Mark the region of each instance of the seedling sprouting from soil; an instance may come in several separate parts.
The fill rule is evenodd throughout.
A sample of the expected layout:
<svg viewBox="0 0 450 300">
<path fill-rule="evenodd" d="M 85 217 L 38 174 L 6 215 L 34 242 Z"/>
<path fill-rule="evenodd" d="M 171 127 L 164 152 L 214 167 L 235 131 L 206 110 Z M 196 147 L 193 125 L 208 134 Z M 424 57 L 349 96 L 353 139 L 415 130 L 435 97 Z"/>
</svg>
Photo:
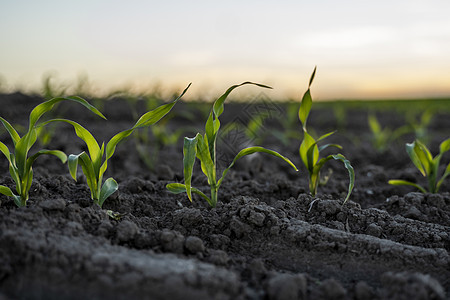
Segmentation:
<svg viewBox="0 0 450 300">
<path fill-rule="evenodd" d="M 444 153 L 450 150 L 450 138 L 443 141 L 440 145 L 440 149 L 439 154 L 434 157 L 426 146 L 418 140 L 416 140 L 412 143 L 406 143 L 406 150 L 412 161 L 422 175 L 426 177 L 428 181 L 428 192 L 433 193 L 437 193 L 445 178 L 450 175 L 450 162 L 447 166 L 442 177 L 438 181 L 438 174 L 440 161 Z M 426 189 L 420 185 L 409 181 L 403 180 L 395 179 L 393 180 L 389 180 L 389 184 L 396 185 L 408 185 L 413 186 L 420 190 L 421 192 L 426 193 Z"/>
<path fill-rule="evenodd" d="M 9 169 L 11 177 L 16 185 L 16 194 L 8 187 L 0 185 L 0 193 L 13 198 L 14 202 L 17 206 L 25 206 L 29 196 L 29 192 L 33 178 L 33 174 L 32 165 L 39 156 L 45 154 L 53 155 L 57 157 L 64 163 L 68 160 L 66 154 L 58 150 L 49 150 L 43 149 L 38 151 L 33 155 L 28 158 L 28 153 L 37 140 L 38 134 L 38 128 L 45 125 L 47 122 L 37 125 L 37 123 L 43 114 L 51 110 L 58 102 L 66 100 L 73 101 L 80 103 L 99 116 L 105 118 L 98 110 L 83 99 L 78 97 L 57 97 L 42 103 L 35 107 L 30 114 L 29 119 L 29 125 L 28 130 L 23 137 L 20 137 L 14 127 L 4 119 L 0 117 L 0 120 L 12 138 L 14 146 L 14 152 L 10 152 L 8 148 L 4 143 L 0 142 L 0 150 L 9 161 Z"/>
<path fill-rule="evenodd" d="M 295 166 L 289 159 L 274 151 L 256 146 L 242 149 L 234 158 L 230 165 L 222 172 L 222 176 L 217 180 L 216 175 L 216 142 L 220 126 L 219 116 L 224 112 L 224 102 L 230 93 L 236 88 L 246 84 L 250 84 L 265 88 L 271 88 L 265 85 L 249 82 L 244 83 L 230 87 L 224 94 L 215 101 L 205 126 L 205 135 L 198 134 L 193 138 L 185 137 L 183 149 L 184 184 L 178 183 L 171 183 L 166 186 L 169 191 L 177 194 L 186 192 L 190 201 L 192 201 L 192 193 L 199 195 L 207 201 L 211 207 L 215 207 L 218 200 L 218 191 L 223 180 L 230 169 L 239 158 L 258 152 L 266 153 L 282 159 L 297 170 Z M 198 189 L 191 186 L 192 174 L 196 157 L 201 161 L 201 169 L 207 178 L 211 193 L 210 198 Z"/>
<path fill-rule="evenodd" d="M 400 127 L 396 129 L 393 129 L 386 127 L 383 128 L 374 114 L 369 114 L 368 119 L 368 124 L 370 129 L 372 133 L 372 144 L 375 149 L 379 152 L 384 152 L 390 143 L 397 140 L 402 136 L 410 132 L 410 127 L 405 125 Z"/>
<path fill-rule="evenodd" d="M 306 125 L 308 116 L 310 112 L 312 104 L 312 99 L 310 91 L 310 87 L 313 81 L 316 71 L 316 67 L 311 75 L 307 91 L 303 96 L 298 114 L 304 132 L 303 140 L 300 146 L 299 151 L 301 159 L 303 162 L 309 173 L 309 189 L 312 195 L 316 195 L 318 186 L 320 179 L 320 173 L 321 169 L 326 162 L 332 159 L 338 160 L 343 162 L 345 167 L 348 171 L 350 180 L 347 195 L 344 201 L 344 203 L 348 200 L 354 186 L 355 175 L 354 170 L 349 161 L 341 154 L 335 154 L 329 155 L 323 158 L 319 159 L 320 152 L 329 147 L 335 147 L 342 150 L 342 146 L 335 144 L 327 144 L 319 147 L 317 144 L 334 133 L 334 132 L 327 133 L 318 138 L 316 141 L 307 131 Z"/>
<path fill-rule="evenodd" d="M 71 124 L 74 128 L 77 136 L 85 142 L 88 149 L 88 154 L 84 151 L 77 155 L 71 154 L 68 158 L 69 171 L 73 179 L 77 180 L 77 168 L 80 164 L 91 192 L 91 197 L 95 203 L 101 207 L 106 199 L 118 189 L 118 183 L 111 177 L 107 179 L 103 182 L 103 176 L 107 169 L 108 160 L 112 157 L 115 151 L 117 144 L 130 135 L 136 129 L 152 125 L 156 123 L 168 113 L 176 103 L 186 92 L 190 85 L 174 101 L 160 106 L 153 110 L 149 111 L 140 117 L 133 127 L 127 130 L 120 132 L 112 137 L 105 147 L 104 141 L 100 148 L 99 144 L 90 132 L 79 124 L 73 121 L 65 119 L 55 119 L 50 121 L 62 121 Z"/>
</svg>

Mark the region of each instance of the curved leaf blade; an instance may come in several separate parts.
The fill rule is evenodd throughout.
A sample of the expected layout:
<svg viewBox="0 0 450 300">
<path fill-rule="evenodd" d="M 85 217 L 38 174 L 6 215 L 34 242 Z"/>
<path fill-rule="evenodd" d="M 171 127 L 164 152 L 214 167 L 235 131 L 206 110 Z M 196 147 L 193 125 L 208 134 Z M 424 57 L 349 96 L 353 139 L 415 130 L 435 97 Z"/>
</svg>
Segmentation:
<svg viewBox="0 0 450 300">
<path fill-rule="evenodd" d="M 392 185 L 405 185 L 412 186 L 418 189 L 423 193 L 427 193 L 427 191 L 421 186 L 415 183 L 414 183 L 404 180 L 392 179 L 394 180 L 389 180 L 388 183 Z"/>
<path fill-rule="evenodd" d="M 249 147 L 241 150 L 235 157 L 229 166 L 223 171 L 222 176 L 219 180 L 217 184 L 217 188 L 219 188 L 223 180 L 228 172 L 238 159 L 242 158 L 244 156 L 252 154 L 258 152 L 266 153 L 279 158 L 285 161 L 286 162 L 297 171 L 298 171 L 297 167 L 286 157 L 282 155 L 275 151 L 261 147 L 257 146 L 253 146 L 255 147 Z"/>
<path fill-rule="evenodd" d="M 355 174 L 354 169 L 351 164 L 349 160 L 345 158 L 342 154 L 337 154 L 333 155 L 330 155 L 334 158 L 332 159 L 338 160 L 343 162 L 345 167 L 348 171 L 349 175 L 349 181 L 348 192 L 346 197 L 343 203 L 344 204 L 346 203 L 350 196 L 354 187 L 355 179 Z"/>
<path fill-rule="evenodd" d="M 99 206 L 102 207 L 103 204 L 105 200 L 115 192 L 118 190 L 118 183 L 112 178 L 108 178 L 104 183 L 101 189 L 98 201 Z"/>
<path fill-rule="evenodd" d="M 186 187 L 184 184 L 176 183 L 169 183 L 171 184 L 167 184 L 166 187 L 171 193 L 177 194 L 181 193 L 186 192 Z M 210 206 L 213 206 L 211 201 L 209 197 L 208 197 L 202 192 L 196 188 L 192 187 L 191 186 L 191 191 L 196 194 L 200 196 L 207 201 Z"/>
<path fill-rule="evenodd" d="M 20 139 L 20 137 L 16 130 L 13 127 L 8 121 L 1 117 L 0 116 L 0 120 L 10 135 L 13 141 L 14 145 L 15 146 L 18 142 Z"/>
<path fill-rule="evenodd" d="M 70 97 L 57 97 L 44 102 L 35 107 L 30 114 L 29 123 L 29 132 L 33 128 L 41 116 L 52 109 L 57 102 L 66 101 L 73 101 L 79 103 L 87 108 L 91 111 L 106 120 L 106 117 L 96 108 L 80 97 L 76 96 L 72 96 Z"/>
</svg>

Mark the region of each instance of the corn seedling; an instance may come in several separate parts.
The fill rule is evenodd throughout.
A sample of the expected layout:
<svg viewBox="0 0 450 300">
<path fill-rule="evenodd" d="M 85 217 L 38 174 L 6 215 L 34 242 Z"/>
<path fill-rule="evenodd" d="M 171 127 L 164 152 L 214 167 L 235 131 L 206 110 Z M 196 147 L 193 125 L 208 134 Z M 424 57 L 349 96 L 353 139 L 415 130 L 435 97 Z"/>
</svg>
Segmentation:
<svg viewBox="0 0 450 300">
<path fill-rule="evenodd" d="M 329 147 L 335 147 L 342 150 L 342 146 L 335 144 L 327 144 L 319 147 L 318 143 L 336 132 L 327 133 L 321 136 L 316 140 L 309 134 L 306 128 L 307 121 L 312 105 L 312 99 L 310 91 L 310 87 L 313 81 L 316 71 L 316 67 L 311 75 L 307 91 L 303 96 L 298 113 L 299 118 L 302 125 L 304 135 L 303 140 L 300 146 L 299 151 L 301 159 L 309 173 L 309 189 L 313 197 L 317 192 L 317 188 L 320 181 L 320 173 L 321 169 L 326 162 L 332 159 L 342 161 L 345 167 L 348 171 L 350 180 L 347 195 L 344 201 L 344 203 L 348 200 L 354 186 L 355 175 L 354 170 L 349 161 L 341 154 L 334 154 L 321 158 L 320 157 L 320 152 Z"/>
<path fill-rule="evenodd" d="M 215 101 L 211 110 L 205 126 L 205 135 L 199 133 L 193 138 L 185 137 L 184 141 L 183 150 L 184 184 L 178 183 L 171 183 L 166 186 L 169 191 L 176 194 L 185 192 L 192 203 L 192 193 L 199 195 L 208 202 L 211 207 L 215 207 L 218 200 L 218 191 L 227 173 L 239 158 L 253 153 L 260 152 L 266 153 L 282 159 L 297 170 L 295 166 L 289 159 L 274 151 L 266 149 L 262 147 L 250 147 L 242 149 L 234 158 L 230 165 L 222 172 L 222 176 L 217 180 L 216 175 L 216 142 L 220 127 L 219 117 L 224 112 L 224 102 L 228 96 L 234 89 L 243 85 L 250 84 L 265 88 L 271 88 L 267 86 L 250 82 L 244 82 L 244 83 L 230 87 L 224 94 Z M 201 161 L 201 169 L 207 178 L 211 193 L 209 197 L 199 190 L 191 185 L 193 169 L 196 157 Z"/>
<path fill-rule="evenodd" d="M 29 192 L 33 178 L 33 174 L 32 165 L 37 158 L 44 154 L 53 155 L 57 157 L 64 163 L 68 160 L 66 154 L 58 150 L 48 150 L 44 149 L 37 151 L 33 156 L 28 156 L 29 151 L 36 141 L 38 137 L 38 129 L 46 123 L 36 125 L 42 115 L 51 110 L 58 102 L 66 100 L 74 101 L 80 103 L 99 116 L 104 117 L 98 110 L 83 99 L 78 97 L 69 97 L 65 98 L 59 97 L 44 102 L 35 107 L 30 114 L 29 121 L 28 131 L 21 137 L 11 124 L 4 119 L 0 117 L 0 120 L 10 135 L 14 146 L 14 151 L 10 152 L 8 147 L 4 143 L 0 142 L 0 150 L 5 156 L 9 163 L 9 169 L 11 177 L 16 185 L 16 194 L 8 187 L 0 185 L 0 193 L 13 198 L 15 204 L 20 207 L 25 206 L 29 196 Z"/>
<path fill-rule="evenodd" d="M 106 199 L 118 189 L 118 183 L 111 177 L 107 179 L 103 182 L 103 176 L 107 169 L 108 161 L 114 154 L 117 144 L 130 135 L 136 129 L 152 125 L 156 123 L 168 113 L 176 103 L 186 92 L 190 85 L 174 101 L 160 106 L 153 110 L 149 111 L 140 117 L 133 127 L 118 133 L 111 138 L 107 144 L 103 142 L 100 147 L 99 144 L 90 132 L 79 124 L 73 121 L 65 119 L 55 119 L 48 122 L 60 121 L 68 123 L 72 125 L 78 137 L 84 141 L 88 150 L 88 154 L 84 151 L 77 155 L 71 154 L 68 158 L 69 171 L 73 179 L 77 181 L 77 168 L 80 164 L 91 193 L 91 197 L 95 203 L 101 207 Z"/>
<path fill-rule="evenodd" d="M 384 152 L 389 144 L 397 140 L 402 136 L 410 132 L 411 132 L 409 126 L 402 126 L 394 130 L 387 127 L 382 128 L 378 120 L 374 114 L 369 114 L 368 119 L 368 124 L 370 129 L 372 133 L 372 144 L 375 149 L 379 152 Z"/>
<path fill-rule="evenodd" d="M 440 145 L 439 150 L 439 154 L 434 157 L 426 146 L 418 140 L 416 140 L 412 143 L 406 143 L 406 150 L 411 160 L 423 176 L 427 178 L 428 183 L 428 192 L 432 193 L 437 193 L 445 178 L 450 175 L 450 162 L 447 166 L 442 176 L 438 181 L 438 174 L 440 161 L 444 153 L 450 151 L 450 138 L 443 141 Z M 423 186 L 409 181 L 403 180 L 395 179 L 390 181 L 387 183 L 394 185 L 407 185 L 415 187 L 425 194 L 427 191 Z"/>
</svg>

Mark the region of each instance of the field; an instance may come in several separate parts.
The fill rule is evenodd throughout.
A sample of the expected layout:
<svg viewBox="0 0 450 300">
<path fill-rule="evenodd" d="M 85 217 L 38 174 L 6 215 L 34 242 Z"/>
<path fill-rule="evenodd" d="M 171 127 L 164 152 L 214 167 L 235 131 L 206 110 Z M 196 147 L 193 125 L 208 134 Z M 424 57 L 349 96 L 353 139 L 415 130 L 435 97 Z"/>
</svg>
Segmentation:
<svg viewBox="0 0 450 300">
<path fill-rule="evenodd" d="M 450 100 L 385 101 L 313 103 L 308 122 L 308 132 L 317 137 L 328 132 L 337 130 L 326 142 L 340 144 L 344 149 L 329 148 L 323 151 L 324 155 L 341 152 L 351 163 L 355 171 L 355 186 L 349 199 L 344 205 L 349 183 L 348 173 L 341 161 L 329 160 L 320 174 L 328 180 L 313 197 L 308 189 L 308 173 L 299 156 L 302 128 L 297 116 L 300 101 L 289 103 L 272 102 L 264 93 L 245 103 L 227 101 L 221 119 L 222 127 L 217 142 L 217 162 L 220 173 L 243 147 L 260 145 L 278 152 L 291 159 L 298 168 L 298 173 L 284 161 L 264 153 L 243 157 L 230 170 L 219 191 L 217 206 L 213 208 L 195 193 L 191 203 L 185 193 L 173 194 L 166 189 L 166 184 L 183 181 L 183 137 L 202 132 L 212 103 L 178 102 L 167 116 L 154 126 L 139 129 L 118 145 L 115 153 L 109 161 L 105 178 L 113 176 L 120 188 L 100 206 L 91 200 L 91 194 L 80 167 L 75 182 L 70 175 L 67 166 L 54 156 L 40 156 L 33 165 L 34 177 L 26 207 L 17 207 L 11 198 L 0 194 L 0 299 L 326 299 L 449 299 L 450 290 L 450 177 L 445 180 L 437 194 L 421 193 L 413 186 L 397 186 L 388 184 L 389 179 L 404 179 L 426 186 L 426 180 L 414 166 L 404 148 L 418 135 L 436 156 L 440 143 L 450 137 Z M 83 125 L 100 141 L 107 141 L 116 133 L 131 127 L 153 102 L 147 99 L 132 100 L 119 97 L 105 101 L 92 101 L 109 120 L 103 120 L 78 104 L 60 103 L 48 116 L 69 118 Z M 29 112 L 44 99 L 18 94 L 0 95 L 0 115 L 17 128 L 27 129 Z M 48 145 L 36 146 L 77 154 L 87 149 L 69 124 L 56 123 L 48 125 Z M 408 124 L 408 131 L 396 137 L 386 132 L 376 145 L 368 123 L 369 116 L 375 116 L 382 128 L 396 129 Z M 191 184 L 205 193 L 209 192 L 208 182 L 196 161 Z M 8 161 L 2 156 L 0 163 L 0 185 L 14 187 L 8 168 Z M 12 141 L 3 127 L 0 131 L 0 140 L 12 149 Z M 442 157 L 440 175 L 450 161 L 449 152 Z"/>
</svg>

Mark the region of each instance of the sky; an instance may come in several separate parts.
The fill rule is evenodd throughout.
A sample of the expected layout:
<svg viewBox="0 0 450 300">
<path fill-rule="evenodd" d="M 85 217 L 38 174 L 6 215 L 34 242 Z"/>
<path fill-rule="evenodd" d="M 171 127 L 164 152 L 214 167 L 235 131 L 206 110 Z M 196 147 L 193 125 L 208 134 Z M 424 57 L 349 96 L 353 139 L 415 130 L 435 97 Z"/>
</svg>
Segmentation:
<svg viewBox="0 0 450 300">
<path fill-rule="evenodd" d="M 181 89 L 191 82 L 190 94 L 214 98 L 231 85 L 247 81 L 259 82 L 273 87 L 271 97 L 300 97 L 306 89 L 311 72 L 317 65 L 317 73 L 312 88 L 313 97 L 317 99 L 356 99 L 450 97 L 450 1 L 446 0 L 310 1 L 196 1 L 166 1 L 42 0 L 38 1 L 0 0 L 0 90 L 40 90 L 43 76 L 52 76 L 55 84 L 75 84 L 80 76 L 87 76 L 94 92 L 101 93 L 124 88 L 139 91 L 160 86 L 166 89 Z M 250 93 L 257 93 L 257 87 L 244 87 Z"/>
</svg>

